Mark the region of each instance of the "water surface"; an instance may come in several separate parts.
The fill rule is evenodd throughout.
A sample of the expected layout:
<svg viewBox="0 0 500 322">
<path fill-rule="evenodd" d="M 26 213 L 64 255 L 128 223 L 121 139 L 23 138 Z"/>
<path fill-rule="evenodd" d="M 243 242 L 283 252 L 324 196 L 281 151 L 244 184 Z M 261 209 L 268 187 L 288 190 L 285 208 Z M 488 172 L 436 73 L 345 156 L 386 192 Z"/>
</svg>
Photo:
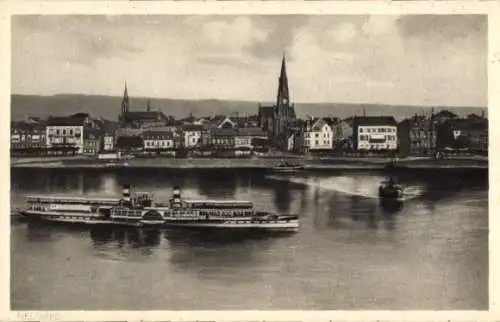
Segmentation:
<svg viewBox="0 0 500 322">
<path fill-rule="evenodd" d="M 21 223 L 14 219 L 11 228 L 12 271 L 11 286 L 11 307 L 15 310 L 209 310 L 269 309 L 354 310 L 398 309 L 405 310 L 428 309 L 479 310 L 488 309 L 488 198 L 487 173 L 483 171 L 459 172 L 420 171 L 398 177 L 413 195 L 402 206 L 381 204 L 376 197 L 377 184 L 386 174 L 374 172 L 345 172 L 311 173 L 293 177 L 269 175 L 261 171 L 154 170 L 138 172 L 12 169 L 11 203 L 13 207 L 20 207 L 26 194 L 118 196 L 123 183 L 131 183 L 134 190 L 151 191 L 158 200 L 167 200 L 171 195 L 173 184 L 181 184 L 184 198 L 233 198 L 253 200 L 260 209 L 296 213 L 301 216 L 301 232 L 288 236 L 206 234 L 182 230 L 92 229 Z"/>
</svg>

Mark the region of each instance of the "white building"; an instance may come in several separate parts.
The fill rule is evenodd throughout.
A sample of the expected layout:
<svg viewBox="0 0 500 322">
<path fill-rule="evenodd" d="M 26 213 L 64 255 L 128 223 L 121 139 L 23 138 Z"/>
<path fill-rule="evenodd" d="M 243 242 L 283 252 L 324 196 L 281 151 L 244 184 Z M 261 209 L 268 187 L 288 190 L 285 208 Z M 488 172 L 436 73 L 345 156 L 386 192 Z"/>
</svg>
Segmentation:
<svg viewBox="0 0 500 322">
<path fill-rule="evenodd" d="M 156 150 L 168 150 L 174 148 L 174 136 L 172 132 L 166 131 L 145 131 L 143 134 L 144 149 L 149 151 Z"/>
<path fill-rule="evenodd" d="M 114 142 L 115 138 L 114 135 L 110 134 L 105 134 L 103 138 L 103 147 L 104 151 L 110 151 L 114 150 L 115 146 Z"/>
<path fill-rule="evenodd" d="M 182 127 L 183 145 L 186 148 L 192 148 L 200 144 L 201 142 L 203 127 L 202 125 L 186 125 Z"/>
<path fill-rule="evenodd" d="M 355 117 L 353 121 L 353 135 L 355 143 L 355 149 L 362 151 L 397 151 L 397 123 L 393 117 L 381 116 L 364 116 L 362 117 Z"/>
<path fill-rule="evenodd" d="M 54 117 L 49 119 L 46 128 L 46 144 L 48 148 L 55 147 L 75 147 L 78 154 L 83 153 L 84 141 L 84 120 L 78 118 L 66 117 Z"/>
<path fill-rule="evenodd" d="M 295 149 L 302 153 L 306 153 L 310 151 L 332 150 L 333 146 L 333 135 L 332 130 L 330 126 L 325 119 L 321 118 L 314 118 L 306 121 L 300 131 L 298 135 L 296 136 Z"/>
<path fill-rule="evenodd" d="M 267 134 L 261 129 L 257 127 L 250 127 L 248 128 L 242 128 L 238 129 L 235 135 L 235 142 L 234 146 L 236 155 L 246 155 L 251 154 L 253 147 L 252 140 L 258 138 L 263 139 L 267 139 Z"/>
</svg>

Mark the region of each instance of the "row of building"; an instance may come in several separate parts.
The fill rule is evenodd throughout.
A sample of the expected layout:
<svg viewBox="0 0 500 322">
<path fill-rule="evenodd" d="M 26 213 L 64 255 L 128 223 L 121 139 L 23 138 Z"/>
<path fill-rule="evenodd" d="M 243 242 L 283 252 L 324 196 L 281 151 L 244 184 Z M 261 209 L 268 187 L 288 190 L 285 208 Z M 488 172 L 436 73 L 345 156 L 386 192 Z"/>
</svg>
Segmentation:
<svg viewBox="0 0 500 322">
<path fill-rule="evenodd" d="M 88 114 L 81 113 L 63 117 L 52 117 L 45 120 L 32 119 L 21 122 L 11 122 L 11 152 L 21 154 L 58 154 L 62 153 L 93 154 L 115 150 L 172 154 L 181 150 L 196 151 L 201 154 L 220 153 L 230 153 L 238 155 L 250 154 L 254 151 L 264 152 L 271 148 L 302 154 L 317 153 L 329 153 L 346 154 L 350 153 L 373 154 L 397 153 L 401 155 L 430 155 L 438 151 L 455 150 L 467 150 L 484 153 L 488 151 L 488 122 L 485 117 L 472 114 L 465 118 L 461 118 L 447 110 L 430 116 L 416 115 L 398 123 L 392 116 L 355 116 L 343 120 L 333 117 L 321 117 L 295 121 L 293 129 L 288 127 L 284 135 L 284 145 L 277 145 L 266 129 L 259 126 L 264 121 L 257 116 L 240 117 L 236 116 L 218 116 L 211 118 L 199 118 L 191 116 L 181 120 L 164 119 L 162 112 L 150 112 L 143 114 L 129 115 L 129 119 L 140 126 L 126 126 L 122 123 L 90 118 Z M 156 115 L 156 125 L 149 124 L 152 114 Z"/>
</svg>

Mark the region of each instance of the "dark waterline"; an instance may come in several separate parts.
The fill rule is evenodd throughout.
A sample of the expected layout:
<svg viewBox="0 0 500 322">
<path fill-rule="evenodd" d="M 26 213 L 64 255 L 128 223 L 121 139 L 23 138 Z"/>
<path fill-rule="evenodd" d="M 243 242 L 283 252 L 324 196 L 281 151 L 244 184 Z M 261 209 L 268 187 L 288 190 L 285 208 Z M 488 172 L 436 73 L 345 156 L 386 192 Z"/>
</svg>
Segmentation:
<svg viewBox="0 0 500 322">
<path fill-rule="evenodd" d="M 377 183 L 389 173 L 382 171 L 336 171 L 305 173 L 293 177 L 272 175 L 262 170 L 165 170 L 161 169 L 133 170 L 11 169 L 11 207 L 23 206 L 23 195 L 36 193 L 60 195 L 119 196 L 122 183 L 130 183 L 135 190 L 150 191 L 160 200 L 168 200 L 173 184 L 180 184 L 185 197 L 249 199 L 260 209 L 296 213 L 302 217 L 300 233 L 285 236 L 249 235 L 178 230 L 102 229 L 20 223 L 12 219 L 11 242 L 12 256 L 11 309 L 81 310 L 284 309 L 433 309 L 480 310 L 488 308 L 488 174 L 486 170 L 416 170 L 392 173 L 416 195 L 402 205 L 382 203 L 374 197 Z"/>
</svg>

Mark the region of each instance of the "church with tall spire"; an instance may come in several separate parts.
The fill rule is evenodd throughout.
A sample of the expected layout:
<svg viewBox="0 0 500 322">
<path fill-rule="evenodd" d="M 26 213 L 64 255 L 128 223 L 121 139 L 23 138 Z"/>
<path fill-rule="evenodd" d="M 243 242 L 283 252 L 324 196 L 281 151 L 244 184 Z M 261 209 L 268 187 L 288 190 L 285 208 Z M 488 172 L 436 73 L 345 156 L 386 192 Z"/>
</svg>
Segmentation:
<svg viewBox="0 0 500 322">
<path fill-rule="evenodd" d="M 128 93 L 127 83 L 125 83 L 124 92 L 121 104 L 121 113 L 119 117 L 119 122 L 122 127 L 127 128 L 144 128 L 154 126 L 160 126 L 164 124 L 167 118 L 162 112 L 158 111 L 153 111 L 151 108 L 151 104 L 150 100 L 147 100 L 146 105 L 147 103 L 146 110 L 138 111 L 130 111 L 130 99 Z"/>
<path fill-rule="evenodd" d="M 288 81 L 286 65 L 286 57 L 284 53 L 283 55 L 278 83 L 278 87 L 276 104 L 273 106 L 259 106 L 259 119 L 261 127 L 268 132 L 270 138 L 274 144 L 278 146 L 285 141 L 289 129 L 296 119 L 295 107 L 290 101 Z"/>
</svg>

